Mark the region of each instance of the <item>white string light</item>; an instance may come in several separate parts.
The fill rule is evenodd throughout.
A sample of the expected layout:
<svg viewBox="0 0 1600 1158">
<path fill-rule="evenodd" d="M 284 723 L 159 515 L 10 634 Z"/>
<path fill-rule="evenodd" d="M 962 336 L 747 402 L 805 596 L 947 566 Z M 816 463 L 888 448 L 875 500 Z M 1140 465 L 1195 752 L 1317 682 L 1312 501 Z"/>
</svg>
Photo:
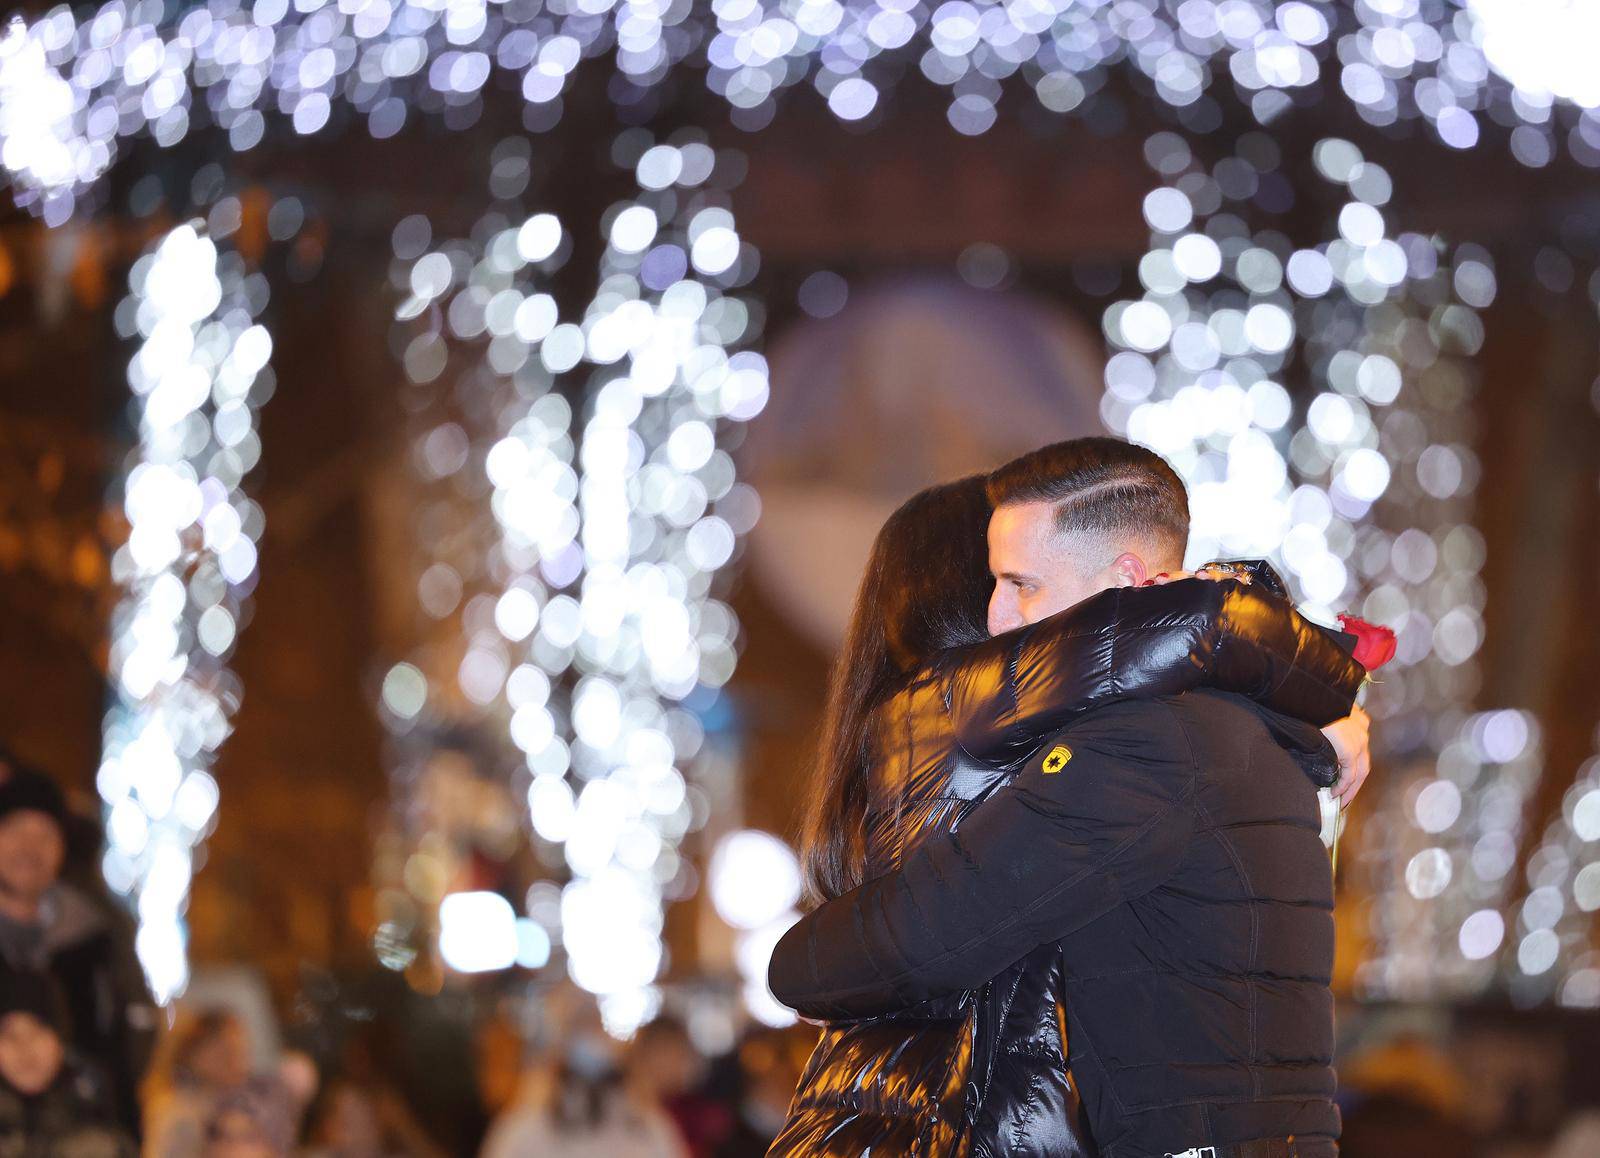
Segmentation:
<svg viewBox="0 0 1600 1158">
<path fill-rule="evenodd" d="M 1478 468 L 1470 446 L 1471 359 L 1482 344 L 1481 310 L 1497 289 L 1489 256 L 1471 245 L 1450 252 L 1418 234 L 1390 235 L 1383 212 L 1392 192 L 1390 177 L 1348 141 L 1325 138 L 1312 153 L 1317 173 L 1345 196 L 1324 239 L 1301 249 L 1278 231 L 1250 227 L 1262 181 L 1281 164 L 1275 142 L 1253 133 L 1208 173 L 1180 136 L 1162 132 L 1147 142 L 1147 158 L 1166 179 L 1143 203 L 1153 242 L 1139 268 L 1144 295 L 1108 307 L 1103 328 L 1118 352 L 1108 361 L 1103 414 L 1109 426 L 1167 456 L 1189 483 L 1193 516 L 1190 560 L 1246 555 L 1271 557 L 1299 582 L 1307 613 L 1327 621 L 1344 608 L 1398 629 L 1398 652 L 1369 698 L 1396 781 L 1394 817 L 1374 816 L 1372 944 L 1360 975 L 1365 992 L 1392 996 L 1478 991 L 1495 979 L 1525 803 L 1543 766 L 1537 724 L 1524 712 L 1501 710 L 1468 717 L 1463 707 L 1477 691 L 1476 654 L 1482 642 L 1482 538 L 1470 522 Z M 1285 381 L 1308 376 L 1315 385 L 1300 424 Z"/>
<path fill-rule="evenodd" d="M 1549 164 L 1565 132 L 1567 151 L 1585 165 L 1600 165 L 1600 94 L 1586 65 L 1600 46 L 1600 22 L 1554 0 L 1470 0 L 1465 6 L 1429 0 L 1341 5 L 1318 0 L 952 0 L 931 6 L 880 0 L 739 0 L 706 8 L 631 0 L 295 0 L 217 0 L 190 8 L 151 0 L 109 0 L 81 19 L 64 4 L 29 23 L 16 17 L 0 42 L 0 161 L 11 176 L 19 201 L 58 223 L 118 158 L 122 139 L 145 134 L 170 147 L 195 127 L 214 125 L 242 152 L 262 141 L 270 114 L 281 113 L 297 134 L 315 134 L 355 114 L 374 137 L 393 137 L 415 112 L 435 114 L 457 128 L 475 121 L 482 94 L 499 73 L 541 124 L 559 116 L 561 97 L 584 58 L 608 57 L 628 84 L 616 96 L 635 100 L 683 66 L 696 67 L 746 128 L 766 123 L 778 94 L 809 82 L 842 121 L 870 117 L 907 64 L 950 92 L 948 119 L 960 133 L 983 133 L 995 122 L 1004 82 L 1020 74 L 1045 108 L 1061 114 L 1089 108 L 1111 67 L 1124 63 L 1197 131 L 1213 125 L 1207 89 L 1229 81 L 1265 125 L 1292 106 L 1294 91 L 1322 84 L 1377 126 L 1411 119 L 1428 124 L 1447 147 L 1471 148 L 1489 117 L 1509 124 L 1511 150 L 1525 165 Z"/>
<path fill-rule="evenodd" d="M 639 192 L 603 214 L 606 245 L 596 292 L 580 320 L 563 322 L 546 278 L 571 248 L 565 225 L 542 212 L 496 230 L 473 261 L 437 249 L 414 259 L 401 318 L 445 317 L 457 339 L 488 337 L 482 383 L 516 382 L 493 409 L 500 419 L 481 459 L 497 533 L 481 574 L 497 576 L 492 615 L 472 629 L 460 677 L 470 699 L 503 715 L 507 737 L 530 769 L 529 814 L 533 833 L 559 850 L 570 878 L 548 933 L 564 947 L 572 978 L 599 997 L 609 1025 L 624 1033 L 656 1007 L 664 888 L 679 874 L 678 842 L 696 821 L 684 771 L 696 760 L 702 729 L 680 704 L 698 689 L 717 689 L 733 674 L 737 622 L 714 592 L 714 581 L 756 515 L 754 494 L 736 480 L 726 436 L 759 412 L 767 396 L 766 362 L 753 352 L 728 352 L 756 336 L 761 315 L 730 290 L 754 277 L 758 256 L 739 237 L 723 196 L 712 189 L 717 154 L 697 137 L 656 143 L 633 131 L 612 152 L 630 159 Z M 428 354 L 443 335 L 431 329 L 408 347 L 408 363 L 437 365 Z M 575 374 L 585 377 L 578 415 L 555 386 Z M 405 693 L 418 669 L 408 664 L 394 688 Z M 482 655 L 481 672 L 468 676 L 473 655 Z"/>
<path fill-rule="evenodd" d="M 923 6 L 875 0 L 737 0 L 704 9 L 608 0 L 212 0 L 201 8 L 112 0 L 80 18 L 65 6 L 9 25 L 0 43 L 0 158 L 18 203 L 55 225 L 69 219 L 135 135 L 169 146 L 209 125 L 241 151 L 256 147 L 279 112 L 297 134 L 314 134 L 358 115 L 375 138 L 393 136 L 419 111 L 458 129 L 474 122 L 490 83 L 515 84 L 531 124 L 552 125 L 580 62 L 604 58 L 622 74 L 617 100 L 641 99 L 683 66 L 699 70 L 745 128 L 766 123 L 779 93 L 810 84 L 843 121 L 873 117 L 908 64 L 948 91 L 951 126 L 972 135 L 994 124 L 1005 81 L 1020 74 L 1047 110 L 1093 115 L 1109 69 L 1125 65 L 1196 133 L 1216 125 L 1215 85 L 1229 83 L 1267 126 L 1316 85 L 1375 125 L 1423 123 L 1449 148 L 1470 149 L 1497 122 L 1523 165 L 1545 166 L 1560 153 L 1600 166 L 1600 93 L 1586 69 L 1600 26 L 1567 4 L 1398 0 L 1344 6 L 1315 0 L 970 0 Z M 1140 267 L 1146 294 L 1109 310 L 1108 423 L 1176 458 L 1195 491 L 1196 553 L 1275 554 L 1300 581 L 1318 614 L 1360 600 L 1367 618 L 1401 623 L 1401 655 L 1373 703 L 1409 751 L 1440 750 L 1434 782 L 1455 784 L 1444 754 L 1468 750 L 1510 792 L 1538 758 L 1536 729 L 1520 714 L 1429 712 L 1470 696 L 1482 634 L 1481 543 L 1467 516 L 1475 466 L 1449 397 L 1495 284 L 1487 258 L 1463 248 L 1444 260 L 1426 239 L 1388 234 L 1386 174 L 1342 141 L 1319 143 L 1317 168 L 1350 190 L 1336 229 L 1312 249 L 1294 250 L 1222 204 L 1241 206 L 1274 175 L 1262 135 L 1221 171 L 1194 174 L 1182 160 L 1145 208 L 1158 241 Z M 582 322 L 559 324 L 548 296 L 474 283 L 450 299 L 456 337 L 490 334 L 487 364 L 505 378 L 536 351 L 546 374 L 515 427 L 495 431 L 505 483 L 492 479 L 503 568 L 483 575 L 456 684 L 474 704 L 503 704 L 535 777 L 534 828 L 589 814 L 613 844 L 642 823 L 636 857 L 676 839 L 648 817 L 616 814 L 603 787 L 633 774 L 628 743 L 671 738 L 674 776 L 685 756 L 675 703 L 696 684 L 717 685 L 732 668 L 732 616 L 705 588 L 733 546 L 750 497 L 677 521 L 733 473 L 717 440 L 765 386 L 758 358 L 704 353 L 750 336 L 750 307 L 718 290 L 755 260 L 719 206 L 682 217 L 680 176 L 693 147 L 655 146 L 640 158 L 641 199 L 611 214 L 603 287 Z M 112 661 L 125 716 L 107 725 L 108 879 L 141 895 L 165 992 L 181 988 L 178 911 L 188 881 L 167 841 L 144 847 L 173 765 L 141 714 L 160 684 L 148 671 L 175 631 L 174 665 L 188 646 L 186 608 L 145 564 L 193 496 L 176 486 L 165 497 L 180 513 L 137 518 L 118 576 L 139 588 L 120 612 Z M 261 519 L 232 483 L 201 498 L 205 549 L 231 582 Z M 211 691 L 179 715 L 213 722 L 172 742 L 182 788 L 203 771 L 238 696 Z M 438 683 L 409 663 L 390 672 L 383 699 L 400 717 L 420 713 Z M 200 648 L 226 653 L 238 624 L 236 583 L 191 626 Z M 458 281 L 457 254 L 430 253 L 411 269 L 424 308 Z M 241 459 L 256 453 L 250 418 L 219 400 L 213 437 Z M 1295 429 L 1285 373 L 1301 343 L 1316 387 L 1304 429 Z M 1486 720 L 1520 720 L 1529 743 L 1506 761 L 1477 746 Z M 578 416 L 549 385 L 584 361 L 601 366 Z M 579 880 L 602 880 L 601 839 L 572 841 L 572 826 L 560 842 Z M 682 285 L 709 287 L 697 325 L 726 339 L 685 345 Z M 1464 807 L 1456 834 L 1503 842 L 1509 830 Z M 605 895 L 645 913 L 630 928 L 658 927 L 660 897 L 642 893 Z M 1439 521 L 1357 520 L 1437 500 Z M 527 223 L 497 245 L 536 252 L 543 224 Z M 589 977 L 613 992 L 612 1017 L 648 988 Z M 1488 917 L 1455 931 L 1463 949 L 1487 943 Z M 146 417 L 167 423 L 169 401 L 197 382 L 145 401 Z M 1440 843 L 1413 851 L 1458 866 L 1467 849 Z M 421 366 L 444 355 L 437 333 L 407 354 Z M 1423 408 L 1398 395 L 1410 373 L 1422 383 Z M 696 272 L 656 289 L 651 269 Z M 201 437 L 180 414 L 185 450 Z M 124 768 L 155 778 L 138 790 Z"/>
<path fill-rule="evenodd" d="M 1554 997 L 1562 1006 L 1600 1008 L 1600 955 L 1590 937 L 1595 912 L 1600 912 L 1600 758 L 1584 761 L 1541 841 L 1527 861 L 1513 927 L 1509 927 L 1503 965 L 1511 979 L 1513 992 L 1525 1003 Z"/>
<path fill-rule="evenodd" d="M 183 992 L 188 976 L 184 919 L 194 851 L 213 824 L 220 792 L 208 768 L 229 733 L 242 690 L 226 664 L 243 621 L 244 602 L 256 576 L 256 543 L 263 529 L 262 510 L 244 495 L 241 484 L 260 456 L 254 410 L 271 390 L 271 335 L 254 320 L 266 305 L 266 283 L 192 223 L 174 227 L 131 269 L 130 293 L 117 308 L 118 331 L 141 342 L 128 367 L 128 381 L 137 404 L 139 441 L 123 485 L 130 535 L 113 559 L 113 577 L 125 590 L 111 629 L 110 673 L 116 703 L 107 717 L 97 785 L 108 811 L 104 875 L 115 892 L 133 898 L 139 922 L 135 946 L 155 996 L 163 1004 Z"/>
</svg>

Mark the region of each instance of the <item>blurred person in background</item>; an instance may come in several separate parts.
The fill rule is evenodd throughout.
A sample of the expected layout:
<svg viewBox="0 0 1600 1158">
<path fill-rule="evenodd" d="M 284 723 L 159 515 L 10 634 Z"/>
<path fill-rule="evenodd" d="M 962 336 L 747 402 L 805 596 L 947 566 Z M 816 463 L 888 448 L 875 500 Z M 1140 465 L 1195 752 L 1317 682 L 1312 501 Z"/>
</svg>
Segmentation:
<svg viewBox="0 0 1600 1158">
<path fill-rule="evenodd" d="M 817 1035 L 811 1027 L 801 1026 L 783 1030 L 762 1028 L 751 1032 L 741 1044 L 738 1053 L 741 1087 L 731 1131 L 715 1152 L 715 1158 L 762 1158 L 784 1126 L 789 1108 L 807 1059 L 816 1044 Z"/>
<path fill-rule="evenodd" d="M 1340 1068 L 1344 1127 L 1340 1143 L 1342 1158 L 1387 1158 L 1391 1155 L 1405 1155 L 1410 1158 L 1470 1158 L 1478 1152 L 1473 1132 L 1464 1125 L 1470 1090 L 1466 1079 L 1450 1053 L 1419 1031 L 1407 1029 L 1353 1054 Z"/>
<path fill-rule="evenodd" d="M 196 1158 L 288 1158 L 295 1146 L 302 1107 L 291 1091 L 281 1082 L 272 1078 L 253 1078 L 219 1095 L 205 1116 L 202 1147 L 194 1151 Z"/>
<path fill-rule="evenodd" d="M 244 1087 L 251 1077 L 251 1047 L 245 1024 L 235 1013 L 222 1009 L 207 1009 L 184 1016 L 162 1045 L 161 1055 L 146 1084 L 144 1153 L 147 1158 L 196 1158 L 206 1141 L 207 1125 L 220 1101 Z"/>
<path fill-rule="evenodd" d="M 515 1099 L 493 1122 L 479 1158 L 524 1158 L 533 1154 L 550 1158 L 688 1158 L 688 1153 L 671 1118 L 623 1075 L 619 1044 L 606 1033 L 593 1001 L 554 994 L 548 1003 L 555 1018 L 551 1044 L 523 1080 Z"/>
<path fill-rule="evenodd" d="M 307 1158 L 443 1158 L 444 1152 L 429 1139 L 405 1104 L 392 1091 L 342 1079 L 329 1086 L 314 1116 Z"/>
<path fill-rule="evenodd" d="M 706 1153 L 726 1133 L 731 1121 L 725 1108 L 706 1096 L 703 1090 L 709 1067 L 707 1061 L 696 1048 L 682 1019 L 664 1013 L 640 1028 L 628 1046 L 623 1065 L 628 1090 L 642 1103 L 660 1107 L 674 1123 L 685 1146 L 695 1158 Z"/>
<path fill-rule="evenodd" d="M 491 1013 L 476 1026 L 473 1040 L 475 1077 L 479 1102 L 490 1119 L 502 1112 L 514 1099 L 523 1076 L 524 1036 L 520 1023 L 521 1007 L 519 1002 L 503 1001 L 496 1004 Z"/>
<path fill-rule="evenodd" d="M 138 1086 L 147 1065 L 156 1022 L 155 1010 L 129 940 L 104 907 L 61 879 L 71 821 L 62 792 L 49 777 L 6 756 L 0 763 L 0 990 L 19 974 L 39 972 L 52 978 L 67 1003 L 66 1039 L 79 1054 L 101 1067 L 107 1076 L 118 1118 L 129 1131 L 138 1131 Z"/>
<path fill-rule="evenodd" d="M 64 1032 L 65 1010 L 53 983 L 42 974 L 12 974 L 0 988 L 0 1158 L 132 1158 L 138 1151 L 132 1136 L 119 1124 L 102 1077 L 90 1066 L 81 1065 L 70 1057 Z"/>
<path fill-rule="evenodd" d="M 1548 1151 L 1546 1158 L 1592 1158 L 1600 1153 L 1600 1109 L 1592 1106 L 1575 1112 L 1566 1121 Z"/>
</svg>

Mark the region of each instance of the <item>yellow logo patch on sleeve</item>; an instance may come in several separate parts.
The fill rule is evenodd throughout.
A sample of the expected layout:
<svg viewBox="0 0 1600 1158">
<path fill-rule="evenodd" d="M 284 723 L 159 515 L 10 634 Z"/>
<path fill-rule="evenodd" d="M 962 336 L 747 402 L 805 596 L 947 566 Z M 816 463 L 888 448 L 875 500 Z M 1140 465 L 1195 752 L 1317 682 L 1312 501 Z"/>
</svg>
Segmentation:
<svg viewBox="0 0 1600 1158">
<path fill-rule="evenodd" d="M 1069 747 L 1063 744 L 1058 744 L 1052 748 L 1045 758 L 1042 765 L 1042 771 L 1046 774 L 1058 773 L 1072 758 L 1073 753 Z"/>
</svg>

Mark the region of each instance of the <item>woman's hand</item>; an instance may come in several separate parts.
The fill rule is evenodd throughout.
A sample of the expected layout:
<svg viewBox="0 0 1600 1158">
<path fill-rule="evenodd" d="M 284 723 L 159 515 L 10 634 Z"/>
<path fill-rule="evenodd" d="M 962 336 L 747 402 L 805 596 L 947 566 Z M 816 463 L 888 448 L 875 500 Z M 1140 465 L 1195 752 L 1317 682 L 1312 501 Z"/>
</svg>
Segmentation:
<svg viewBox="0 0 1600 1158">
<path fill-rule="evenodd" d="M 1160 585 L 1188 578 L 1199 578 L 1213 581 L 1234 580 L 1247 585 L 1252 582 L 1252 577 L 1248 571 L 1243 568 L 1235 568 L 1216 563 L 1208 563 L 1198 571 L 1180 571 L 1160 573 L 1146 580 L 1143 585 Z"/>
<path fill-rule="evenodd" d="M 1370 716 L 1358 705 L 1353 705 L 1350 715 L 1321 730 L 1334 748 L 1340 764 L 1340 774 L 1331 794 L 1343 809 L 1352 803 L 1371 771 L 1370 748 Z M 1143 585 L 1161 585 L 1183 579 L 1198 578 L 1216 581 L 1231 579 L 1249 585 L 1253 578 L 1247 570 L 1217 563 L 1208 563 L 1197 572 L 1183 571 L 1161 573 L 1146 580 Z"/>
<path fill-rule="evenodd" d="M 1332 790 L 1332 795 L 1342 808 L 1350 806 L 1371 771 L 1370 748 L 1370 717 L 1360 705 L 1353 705 L 1350 715 L 1321 730 L 1334 748 L 1340 764 L 1340 775 Z"/>
</svg>

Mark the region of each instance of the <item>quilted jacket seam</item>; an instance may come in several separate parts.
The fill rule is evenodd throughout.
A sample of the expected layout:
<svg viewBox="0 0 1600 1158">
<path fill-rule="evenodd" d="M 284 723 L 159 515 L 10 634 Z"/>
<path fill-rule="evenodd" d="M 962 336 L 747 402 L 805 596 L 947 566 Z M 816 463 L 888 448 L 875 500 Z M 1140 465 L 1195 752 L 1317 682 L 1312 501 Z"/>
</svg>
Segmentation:
<svg viewBox="0 0 1600 1158">
<path fill-rule="evenodd" d="M 900 983 L 937 966 L 965 952 L 981 940 L 1007 930 L 1024 921 L 1043 904 L 1051 900 L 1063 890 L 1076 886 L 1084 879 L 1103 871 L 1108 863 L 1128 848 L 1136 844 L 1173 812 L 1177 806 L 1176 802 L 1164 806 L 1125 838 L 1100 861 L 1037 897 L 1031 904 L 999 923 L 981 937 L 974 937 L 936 956 L 887 974 L 873 965 L 878 974 L 877 981 L 865 985 L 819 991 L 811 1000 L 816 1004 L 824 1004 L 888 987 L 900 994 Z M 864 940 L 857 940 L 862 953 L 871 955 L 872 951 Z M 1113 873 L 1107 878 L 1114 887 L 1120 887 Z"/>
<path fill-rule="evenodd" d="M 1257 978 L 1260 948 L 1261 916 L 1260 907 L 1251 878 L 1231 838 L 1216 826 L 1209 812 L 1197 798 L 1195 802 L 1196 811 L 1206 822 L 1208 831 L 1223 849 L 1247 897 L 1251 926 L 1248 962 L 1244 978 L 1248 1000 L 1248 1054 L 1253 1090 L 1257 1095 L 1261 1094 L 1259 1073 L 1257 1069 L 1258 1043 L 1259 992 Z"/>
<path fill-rule="evenodd" d="M 920 1145 L 926 1142 L 943 1120 L 937 1110 L 941 1099 L 934 1097 L 929 1099 L 936 1108 L 930 1115 L 928 1122 L 914 1144 Z M 941 1092 L 945 1089 L 951 1076 L 959 1062 L 962 1050 L 953 1050 L 938 1087 Z M 966 1051 L 969 1063 L 972 1055 L 972 1044 L 970 1040 Z M 975 1025 L 975 1014 L 967 1023 L 969 1029 Z"/>
</svg>

